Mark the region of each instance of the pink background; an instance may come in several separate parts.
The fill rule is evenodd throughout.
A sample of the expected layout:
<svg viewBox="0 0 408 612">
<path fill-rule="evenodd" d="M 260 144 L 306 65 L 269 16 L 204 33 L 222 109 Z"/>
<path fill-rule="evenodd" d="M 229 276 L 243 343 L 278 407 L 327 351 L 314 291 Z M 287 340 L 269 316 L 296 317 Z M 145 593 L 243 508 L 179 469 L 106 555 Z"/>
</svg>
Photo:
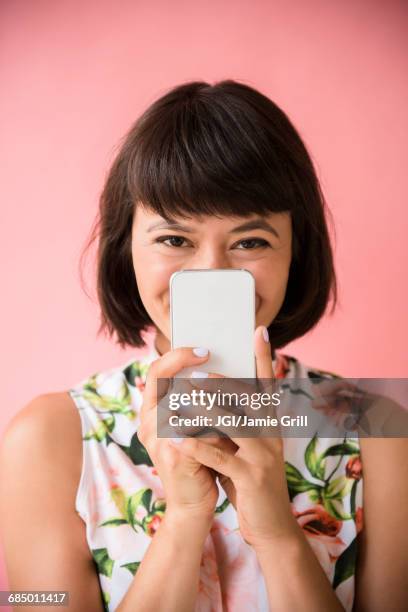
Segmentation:
<svg viewBox="0 0 408 612">
<path fill-rule="evenodd" d="M 121 351 L 105 338 L 95 339 L 99 308 L 82 293 L 77 273 L 78 256 L 96 211 L 98 195 L 118 141 L 133 120 L 154 100 L 175 85 L 191 79 L 213 82 L 227 77 L 242 80 L 269 95 L 290 115 L 312 153 L 336 226 L 335 254 L 341 302 L 335 316 L 325 318 L 315 330 L 283 350 L 314 366 L 352 377 L 408 377 L 406 308 L 407 220 L 406 190 L 407 134 L 407 5 L 402 1 L 327 2 L 323 0 L 271 1 L 173 2 L 2 0 L 0 21 L 2 97 L 0 102 L 2 217 L 1 257 L 2 271 L 2 404 L 0 430 L 25 403 L 40 393 L 64 390 L 96 370 L 118 365 L 137 352 Z M 6 585 L 0 562 L 0 589 Z"/>
</svg>

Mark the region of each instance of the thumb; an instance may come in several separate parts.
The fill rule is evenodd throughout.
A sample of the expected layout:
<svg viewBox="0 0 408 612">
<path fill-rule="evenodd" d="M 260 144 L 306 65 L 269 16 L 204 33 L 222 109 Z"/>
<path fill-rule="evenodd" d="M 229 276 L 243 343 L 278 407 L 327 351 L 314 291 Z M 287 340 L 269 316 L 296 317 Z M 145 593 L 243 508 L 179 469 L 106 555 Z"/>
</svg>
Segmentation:
<svg viewBox="0 0 408 612">
<path fill-rule="evenodd" d="M 218 477 L 219 481 L 229 500 L 232 504 L 236 511 L 237 510 L 236 501 L 236 492 L 235 487 L 233 483 L 230 478 L 222 474 L 218 473 Z"/>
</svg>

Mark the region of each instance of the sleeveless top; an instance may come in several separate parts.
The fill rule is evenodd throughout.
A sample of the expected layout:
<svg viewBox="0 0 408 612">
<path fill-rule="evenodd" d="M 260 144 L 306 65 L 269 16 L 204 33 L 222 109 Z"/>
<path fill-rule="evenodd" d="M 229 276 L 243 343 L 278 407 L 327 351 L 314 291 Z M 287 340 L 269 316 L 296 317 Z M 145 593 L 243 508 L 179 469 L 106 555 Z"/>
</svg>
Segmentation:
<svg viewBox="0 0 408 612">
<path fill-rule="evenodd" d="M 122 600 L 165 513 L 165 494 L 159 477 L 145 448 L 138 440 L 137 433 L 142 396 L 149 364 L 160 356 L 154 345 L 145 354 L 118 367 L 96 373 L 78 383 L 68 391 L 78 409 L 82 426 L 83 452 L 82 469 L 74 507 L 85 524 L 87 540 L 99 579 L 102 601 L 106 612 L 113 612 Z M 358 438 L 282 438 L 287 482 L 292 511 L 338 598 L 347 612 L 352 610 L 354 595 L 357 548 L 357 536 L 363 525 L 362 471 Z M 270 610 L 265 583 L 255 552 L 243 539 L 240 534 L 236 511 L 217 480 L 219 495 L 215 510 L 213 523 L 203 548 L 195 612 L 266 612 Z M 273 364 L 276 378 L 302 378 L 310 380 L 311 386 L 323 378 L 341 378 L 335 374 L 310 367 L 291 356 L 275 353 Z"/>
</svg>

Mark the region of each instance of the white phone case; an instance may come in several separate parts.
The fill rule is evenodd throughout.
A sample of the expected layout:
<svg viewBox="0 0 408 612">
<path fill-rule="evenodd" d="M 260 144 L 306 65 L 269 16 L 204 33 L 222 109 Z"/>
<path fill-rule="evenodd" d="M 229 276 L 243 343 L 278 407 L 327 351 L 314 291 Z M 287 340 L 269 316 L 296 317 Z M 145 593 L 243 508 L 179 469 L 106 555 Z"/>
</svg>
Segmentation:
<svg viewBox="0 0 408 612">
<path fill-rule="evenodd" d="M 183 368 L 174 378 L 189 378 L 193 370 L 218 373 L 231 378 L 256 378 L 256 369 L 254 347 L 255 313 L 255 279 L 249 271 L 244 269 L 196 269 L 179 271 L 172 274 L 170 283 L 171 348 L 204 346 L 210 350 L 209 360 L 194 367 Z"/>
</svg>

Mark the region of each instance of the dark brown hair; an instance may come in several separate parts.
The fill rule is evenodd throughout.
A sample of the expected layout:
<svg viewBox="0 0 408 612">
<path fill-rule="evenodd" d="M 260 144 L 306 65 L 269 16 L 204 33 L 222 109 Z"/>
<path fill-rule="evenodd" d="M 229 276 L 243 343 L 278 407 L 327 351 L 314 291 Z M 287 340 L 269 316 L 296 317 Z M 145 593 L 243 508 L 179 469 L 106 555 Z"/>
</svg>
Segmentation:
<svg viewBox="0 0 408 612">
<path fill-rule="evenodd" d="M 101 309 L 101 320 L 98 335 L 103 331 L 116 336 L 120 346 L 142 347 L 145 343 L 141 333 L 154 325 L 140 298 L 133 267 L 131 249 L 133 215 L 138 201 L 167 220 L 177 216 L 186 217 L 198 214 L 242 216 L 290 211 L 293 231 L 292 258 L 284 303 L 279 312 L 268 328 L 273 349 L 278 348 L 300 337 L 314 327 L 323 315 L 332 294 L 333 301 L 332 313 L 337 301 L 337 287 L 331 246 L 325 216 L 327 208 L 311 158 L 297 131 L 287 116 L 272 100 L 246 84 L 232 80 L 224 80 L 213 85 L 203 82 L 188 82 L 175 87 L 152 104 L 136 121 L 124 137 L 108 174 L 100 197 L 99 212 L 80 259 L 81 283 L 83 257 L 93 242 L 98 239 L 96 264 L 97 274 L 97 294 Z"/>
</svg>

